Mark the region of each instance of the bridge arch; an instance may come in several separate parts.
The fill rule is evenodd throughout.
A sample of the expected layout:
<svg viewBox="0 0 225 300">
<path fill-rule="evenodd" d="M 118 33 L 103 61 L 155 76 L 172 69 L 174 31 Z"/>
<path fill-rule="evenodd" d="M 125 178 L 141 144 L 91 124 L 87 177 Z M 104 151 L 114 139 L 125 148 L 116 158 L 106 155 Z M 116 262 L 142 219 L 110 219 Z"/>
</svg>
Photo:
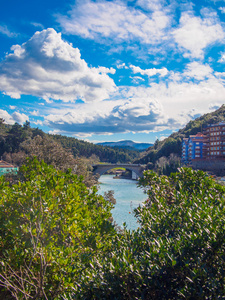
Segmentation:
<svg viewBox="0 0 225 300">
<path fill-rule="evenodd" d="M 95 174 L 99 174 L 100 176 L 104 174 L 109 170 L 120 167 L 135 173 L 137 178 L 136 179 L 142 176 L 143 174 L 144 167 L 143 165 L 135 164 L 96 164 L 98 165 L 93 165 L 93 173 Z"/>
</svg>

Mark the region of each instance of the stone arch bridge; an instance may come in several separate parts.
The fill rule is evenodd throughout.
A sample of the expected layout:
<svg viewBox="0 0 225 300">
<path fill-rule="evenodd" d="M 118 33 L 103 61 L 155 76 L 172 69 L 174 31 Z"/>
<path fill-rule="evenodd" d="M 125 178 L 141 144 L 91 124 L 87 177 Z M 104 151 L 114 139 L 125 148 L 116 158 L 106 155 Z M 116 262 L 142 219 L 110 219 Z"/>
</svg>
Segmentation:
<svg viewBox="0 0 225 300">
<path fill-rule="evenodd" d="M 135 164 L 95 164 L 97 165 L 93 165 L 93 174 L 99 174 L 100 176 L 107 172 L 108 170 L 116 168 L 124 168 L 132 172 L 132 179 L 136 179 L 136 180 L 143 175 L 143 171 L 145 170 L 145 165 Z"/>
</svg>

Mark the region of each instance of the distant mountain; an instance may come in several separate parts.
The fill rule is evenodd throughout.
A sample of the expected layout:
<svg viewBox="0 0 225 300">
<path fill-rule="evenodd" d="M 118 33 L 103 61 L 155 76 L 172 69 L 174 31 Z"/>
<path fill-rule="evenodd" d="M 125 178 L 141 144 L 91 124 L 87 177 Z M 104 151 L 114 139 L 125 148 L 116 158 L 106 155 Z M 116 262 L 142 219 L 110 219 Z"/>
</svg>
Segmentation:
<svg viewBox="0 0 225 300">
<path fill-rule="evenodd" d="M 130 140 L 122 140 L 124 141 L 112 142 L 106 142 L 96 144 L 99 145 L 111 147 L 123 148 L 124 149 L 137 150 L 141 151 L 146 149 L 152 146 L 153 146 L 153 144 L 147 143 L 137 143 Z"/>
</svg>

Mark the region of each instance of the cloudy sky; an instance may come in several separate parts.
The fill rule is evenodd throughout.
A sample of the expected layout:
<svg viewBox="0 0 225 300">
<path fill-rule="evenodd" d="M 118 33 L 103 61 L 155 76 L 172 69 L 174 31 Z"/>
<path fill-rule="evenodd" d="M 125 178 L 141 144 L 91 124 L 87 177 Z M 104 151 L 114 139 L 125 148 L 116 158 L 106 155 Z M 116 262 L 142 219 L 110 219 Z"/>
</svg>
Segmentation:
<svg viewBox="0 0 225 300">
<path fill-rule="evenodd" d="M 198 0 L 194 1 L 176 0 L 115 0 L 111 1 L 101 0 L 41 0 L 37 1 L 19 0 L 10 0 L 1 2 L 0 17 L 0 115 L 8 124 L 30 122 L 32 127 L 38 127 L 47 132 L 72 136 L 91 141 L 115 141 L 125 139 L 131 139 L 138 142 L 154 142 L 156 138 L 161 139 L 185 125 L 188 121 L 218 108 L 225 103 L 225 0 Z"/>
</svg>

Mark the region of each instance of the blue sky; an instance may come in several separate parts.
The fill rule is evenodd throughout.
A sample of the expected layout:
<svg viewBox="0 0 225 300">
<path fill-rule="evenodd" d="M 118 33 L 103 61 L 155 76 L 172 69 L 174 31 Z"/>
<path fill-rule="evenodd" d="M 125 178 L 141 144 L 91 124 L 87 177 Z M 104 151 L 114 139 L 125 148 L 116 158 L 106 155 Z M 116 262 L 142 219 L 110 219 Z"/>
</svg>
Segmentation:
<svg viewBox="0 0 225 300">
<path fill-rule="evenodd" d="M 9 124 L 16 122 L 23 124 L 27 119 L 33 127 L 39 127 L 46 132 L 63 134 L 94 142 L 101 141 L 115 141 L 125 139 L 131 139 L 138 142 L 154 142 L 156 138 L 162 139 L 183 126 L 190 120 L 219 108 L 225 101 L 225 1 L 209 0 L 194 1 L 158 0 L 96 1 L 88 0 L 70 1 L 48 0 L 43 1 L 12 0 L 1 2 L 0 20 L 0 116 Z"/>
</svg>

